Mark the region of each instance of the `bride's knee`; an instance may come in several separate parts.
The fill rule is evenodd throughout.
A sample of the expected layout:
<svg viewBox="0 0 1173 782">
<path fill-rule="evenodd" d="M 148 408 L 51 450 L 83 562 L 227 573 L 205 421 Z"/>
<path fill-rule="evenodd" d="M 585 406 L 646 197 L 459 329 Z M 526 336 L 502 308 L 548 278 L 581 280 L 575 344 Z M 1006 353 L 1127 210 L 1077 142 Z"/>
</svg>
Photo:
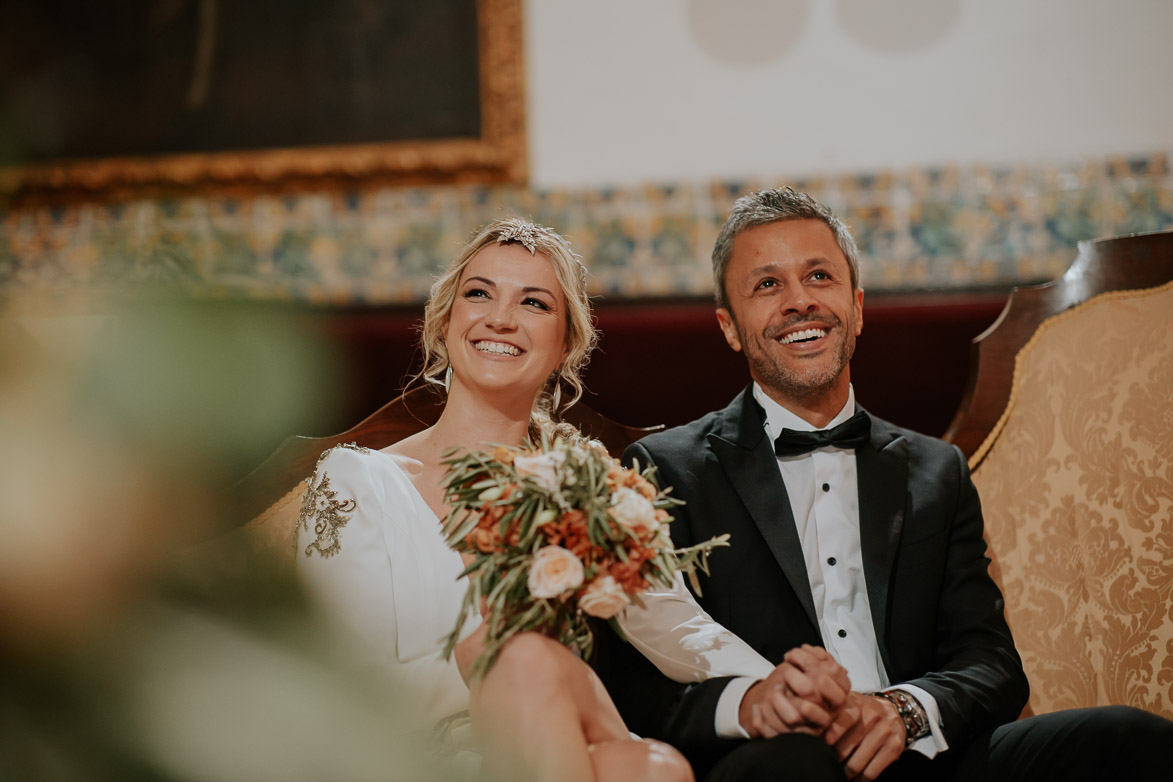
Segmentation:
<svg viewBox="0 0 1173 782">
<path fill-rule="evenodd" d="M 691 765 L 683 755 L 674 746 L 651 739 L 643 741 L 649 745 L 648 754 L 648 769 L 654 773 L 647 778 L 659 780 L 663 782 L 694 782 L 694 775 Z"/>
<path fill-rule="evenodd" d="M 505 685 L 515 684 L 531 689 L 539 685 L 557 685 L 565 676 L 569 653 L 565 648 L 553 640 L 535 632 L 526 632 L 516 635 L 504 644 L 489 674 Z"/>
<path fill-rule="evenodd" d="M 649 782 L 694 782 L 694 775 L 691 766 L 681 753 L 673 747 L 662 742 L 647 739 L 639 740 L 626 740 L 609 741 L 591 745 L 592 761 L 597 779 L 622 779 L 643 780 Z"/>
</svg>

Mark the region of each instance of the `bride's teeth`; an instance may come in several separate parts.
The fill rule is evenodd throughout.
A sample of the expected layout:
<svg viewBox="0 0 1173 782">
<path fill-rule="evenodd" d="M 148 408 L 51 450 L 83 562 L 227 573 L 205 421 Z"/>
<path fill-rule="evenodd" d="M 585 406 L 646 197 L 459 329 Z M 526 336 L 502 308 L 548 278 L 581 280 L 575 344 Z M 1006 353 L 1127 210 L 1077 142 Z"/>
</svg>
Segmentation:
<svg viewBox="0 0 1173 782">
<path fill-rule="evenodd" d="M 789 344 L 796 341 L 820 337 L 826 334 L 825 330 L 813 328 L 791 333 L 779 340 L 782 344 Z"/>
<path fill-rule="evenodd" d="M 474 344 L 474 348 L 479 351 L 514 356 L 520 355 L 521 351 L 514 346 L 503 343 L 487 341 L 479 341 Z"/>
</svg>

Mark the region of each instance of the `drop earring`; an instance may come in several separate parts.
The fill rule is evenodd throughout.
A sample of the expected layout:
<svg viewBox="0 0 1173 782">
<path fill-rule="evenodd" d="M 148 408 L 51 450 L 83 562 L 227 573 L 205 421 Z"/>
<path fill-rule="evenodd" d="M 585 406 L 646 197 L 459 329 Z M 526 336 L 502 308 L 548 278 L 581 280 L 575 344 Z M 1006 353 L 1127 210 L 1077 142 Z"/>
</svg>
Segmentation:
<svg viewBox="0 0 1173 782">
<path fill-rule="evenodd" d="M 446 394 L 450 393 L 450 389 L 453 375 L 453 368 L 450 363 L 445 371 L 443 384 Z"/>
<path fill-rule="evenodd" d="M 561 377 L 560 373 L 555 373 L 554 386 L 552 397 L 552 402 L 551 413 L 557 413 L 561 400 Z"/>
</svg>

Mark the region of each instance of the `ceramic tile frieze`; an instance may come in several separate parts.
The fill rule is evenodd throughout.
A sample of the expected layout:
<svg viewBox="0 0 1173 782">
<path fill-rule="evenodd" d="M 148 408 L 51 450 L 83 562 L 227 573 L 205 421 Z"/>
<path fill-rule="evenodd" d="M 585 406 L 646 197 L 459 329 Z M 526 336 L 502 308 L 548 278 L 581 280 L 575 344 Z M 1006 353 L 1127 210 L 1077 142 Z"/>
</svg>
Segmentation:
<svg viewBox="0 0 1173 782">
<path fill-rule="evenodd" d="M 514 187 L 448 186 L 231 198 L 183 198 L 0 211 L 0 289 L 8 302 L 25 295 L 88 295 L 143 284 L 168 285 L 212 297 L 282 300 L 327 304 L 414 304 L 425 298 L 435 275 L 477 227 L 499 216 L 521 215 L 551 226 L 566 234 L 591 271 L 592 292 L 610 298 L 705 296 L 712 293 L 709 253 L 723 219 L 737 196 L 782 182 L 774 179 L 650 185 L 607 189 L 530 190 Z M 1168 151 L 1145 156 L 1012 166 L 945 166 L 796 179 L 788 182 L 825 202 L 848 222 L 861 248 L 864 285 L 871 291 L 930 290 L 1012 286 L 1055 278 L 1071 262 L 1076 242 L 1095 237 L 1173 228 L 1173 178 Z"/>
</svg>

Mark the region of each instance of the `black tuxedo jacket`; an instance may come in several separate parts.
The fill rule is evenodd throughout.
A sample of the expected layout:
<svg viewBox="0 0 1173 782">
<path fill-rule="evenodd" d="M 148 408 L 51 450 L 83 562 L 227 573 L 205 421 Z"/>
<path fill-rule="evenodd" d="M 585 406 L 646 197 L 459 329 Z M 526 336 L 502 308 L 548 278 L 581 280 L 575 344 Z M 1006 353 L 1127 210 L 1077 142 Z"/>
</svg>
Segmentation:
<svg viewBox="0 0 1173 782">
<path fill-rule="evenodd" d="M 873 417 L 869 444 L 857 450 L 860 534 L 866 584 L 880 653 L 890 682 L 915 684 L 933 695 L 940 709 L 945 738 L 954 749 L 980 731 L 1017 718 L 1028 697 L 1028 686 L 1003 613 L 1003 598 L 989 575 L 979 500 L 960 450 L 941 441 L 905 430 Z M 764 412 L 753 398 L 751 386 L 725 408 L 689 424 L 644 438 L 624 452 L 625 462 L 657 466 L 659 482 L 687 504 L 675 509 L 671 535 L 678 546 L 688 546 L 730 532 L 731 548 L 712 553 L 710 576 L 700 575 L 701 605 L 716 619 L 776 664 L 788 650 L 804 643 L 823 646 L 801 548 L 785 486 L 764 427 Z M 715 679 L 689 686 L 671 682 L 626 644 L 604 637 L 595 665 L 632 731 L 669 741 L 692 755 L 699 750 L 722 751 L 733 745 L 717 739 L 713 722 L 717 700 L 729 679 Z"/>
</svg>

